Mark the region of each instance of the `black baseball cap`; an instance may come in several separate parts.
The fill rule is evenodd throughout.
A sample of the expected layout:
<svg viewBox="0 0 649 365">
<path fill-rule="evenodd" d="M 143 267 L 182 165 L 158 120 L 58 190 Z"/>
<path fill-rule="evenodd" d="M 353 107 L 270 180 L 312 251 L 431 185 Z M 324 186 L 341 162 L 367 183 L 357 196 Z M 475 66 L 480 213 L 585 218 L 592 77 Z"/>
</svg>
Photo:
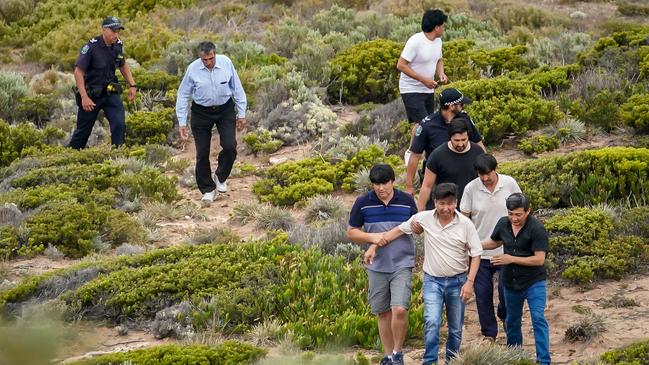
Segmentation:
<svg viewBox="0 0 649 365">
<path fill-rule="evenodd" d="M 109 16 L 104 19 L 102 23 L 102 27 L 107 28 L 109 28 L 114 31 L 121 30 L 125 29 L 122 24 L 120 20 L 116 17 L 112 16 Z"/>
<path fill-rule="evenodd" d="M 442 90 L 440 97 L 440 102 L 442 106 L 447 106 L 457 104 L 461 104 L 466 105 L 472 103 L 472 100 L 464 95 L 458 90 L 454 88 L 449 88 Z"/>
</svg>

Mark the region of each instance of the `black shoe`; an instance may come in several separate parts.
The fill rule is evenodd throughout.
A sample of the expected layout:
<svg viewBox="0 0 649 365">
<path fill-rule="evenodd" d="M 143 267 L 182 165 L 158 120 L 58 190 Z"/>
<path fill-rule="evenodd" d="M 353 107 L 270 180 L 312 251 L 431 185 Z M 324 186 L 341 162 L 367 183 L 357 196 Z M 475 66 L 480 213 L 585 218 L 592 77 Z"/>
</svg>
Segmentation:
<svg viewBox="0 0 649 365">
<path fill-rule="evenodd" d="M 393 361 L 387 356 L 384 356 L 384 357 L 380 362 L 379 364 L 382 365 L 393 365 Z"/>
</svg>

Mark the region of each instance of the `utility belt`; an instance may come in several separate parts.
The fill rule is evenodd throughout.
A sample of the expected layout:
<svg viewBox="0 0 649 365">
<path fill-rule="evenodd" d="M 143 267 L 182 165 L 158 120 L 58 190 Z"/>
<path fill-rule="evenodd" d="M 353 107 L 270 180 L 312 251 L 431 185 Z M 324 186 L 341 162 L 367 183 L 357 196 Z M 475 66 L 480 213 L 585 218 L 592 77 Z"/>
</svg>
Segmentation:
<svg viewBox="0 0 649 365">
<path fill-rule="evenodd" d="M 123 88 L 121 84 L 117 82 L 111 82 L 106 85 L 102 87 L 86 87 L 86 92 L 89 98 L 95 102 L 99 98 L 105 96 L 109 96 L 115 94 L 122 94 Z M 77 87 L 73 85 L 72 89 L 75 94 L 76 103 L 80 108 L 82 105 L 81 100 L 81 96 Z"/>
</svg>

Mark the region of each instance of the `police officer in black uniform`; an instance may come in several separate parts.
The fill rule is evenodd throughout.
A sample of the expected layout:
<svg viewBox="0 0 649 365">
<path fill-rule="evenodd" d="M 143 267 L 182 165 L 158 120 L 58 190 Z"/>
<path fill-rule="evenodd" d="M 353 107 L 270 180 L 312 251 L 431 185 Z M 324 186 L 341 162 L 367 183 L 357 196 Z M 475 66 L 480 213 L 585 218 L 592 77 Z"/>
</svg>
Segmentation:
<svg viewBox="0 0 649 365">
<path fill-rule="evenodd" d="M 69 146 L 76 149 L 84 148 L 90 135 L 99 112 L 102 108 L 110 124 L 112 145 L 117 146 L 124 144 L 125 133 L 126 129 L 124 107 L 120 98 L 122 87 L 117 81 L 114 71 L 118 68 L 128 83 L 128 100 L 132 101 L 136 97 L 137 87 L 122 53 L 123 45 L 118 33 L 125 28 L 117 17 L 108 17 L 102 21 L 102 34 L 92 39 L 81 48 L 80 55 L 75 64 L 74 74 L 77 88 L 76 99 L 78 107 L 77 126 L 71 138 Z"/>
<path fill-rule="evenodd" d="M 454 118 L 464 116 L 466 120 L 470 121 L 467 125 L 469 140 L 480 145 L 482 149 L 486 151 L 481 135 L 467 113 L 463 110 L 463 106 L 472 102 L 469 98 L 463 95 L 459 90 L 452 88 L 447 88 L 440 93 L 440 109 L 436 112 L 427 116 L 421 121 L 417 127 L 409 149 L 412 153 L 407 163 L 406 178 L 406 188 L 403 190 L 414 195 L 414 189 L 413 184 L 418 162 L 424 153 L 428 157 L 435 148 L 449 141 L 448 127 Z M 427 161 L 423 160 L 421 177 L 419 178 L 423 178 L 423 172 Z"/>
</svg>

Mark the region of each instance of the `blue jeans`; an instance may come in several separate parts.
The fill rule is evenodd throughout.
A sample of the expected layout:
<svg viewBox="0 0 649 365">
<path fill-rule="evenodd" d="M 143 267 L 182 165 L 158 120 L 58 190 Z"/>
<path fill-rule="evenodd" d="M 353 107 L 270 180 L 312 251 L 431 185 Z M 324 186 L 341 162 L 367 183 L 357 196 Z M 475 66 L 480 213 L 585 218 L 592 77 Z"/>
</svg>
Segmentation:
<svg viewBox="0 0 649 365">
<path fill-rule="evenodd" d="M 498 283 L 498 296 L 497 317 L 504 321 L 506 317 L 506 309 L 504 297 L 503 282 L 501 275 L 501 267 L 492 265 L 488 259 L 481 259 L 479 269 L 476 276 L 474 286 L 476 303 L 482 335 L 490 337 L 496 337 L 498 332 L 498 322 L 494 313 L 494 309 L 493 290 L 494 292 L 493 277 L 497 272 L 499 276 Z"/>
<path fill-rule="evenodd" d="M 518 291 L 505 288 L 504 296 L 507 309 L 506 328 L 507 342 L 508 346 L 522 346 L 523 342 L 521 327 L 522 312 L 524 301 L 527 300 L 530 312 L 535 339 L 536 355 L 536 361 L 540 364 L 551 364 L 549 348 L 549 327 L 544 315 L 544 311 L 546 303 L 546 281 L 542 280 L 535 283 L 526 289 Z"/>
<path fill-rule="evenodd" d="M 424 273 L 423 293 L 424 299 L 424 332 L 425 350 L 423 361 L 424 365 L 437 364 L 439 348 L 439 335 L 442 319 L 442 309 L 445 304 L 446 308 L 446 316 L 448 324 L 448 336 L 446 344 L 446 362 L 448 363 L 459 351 L 461 343 L 465 305 L 460 296 L 461 288 L 466 281 L 466 274 L 464 273 L 450 277 L 435 277 Z"/>
</svg>

